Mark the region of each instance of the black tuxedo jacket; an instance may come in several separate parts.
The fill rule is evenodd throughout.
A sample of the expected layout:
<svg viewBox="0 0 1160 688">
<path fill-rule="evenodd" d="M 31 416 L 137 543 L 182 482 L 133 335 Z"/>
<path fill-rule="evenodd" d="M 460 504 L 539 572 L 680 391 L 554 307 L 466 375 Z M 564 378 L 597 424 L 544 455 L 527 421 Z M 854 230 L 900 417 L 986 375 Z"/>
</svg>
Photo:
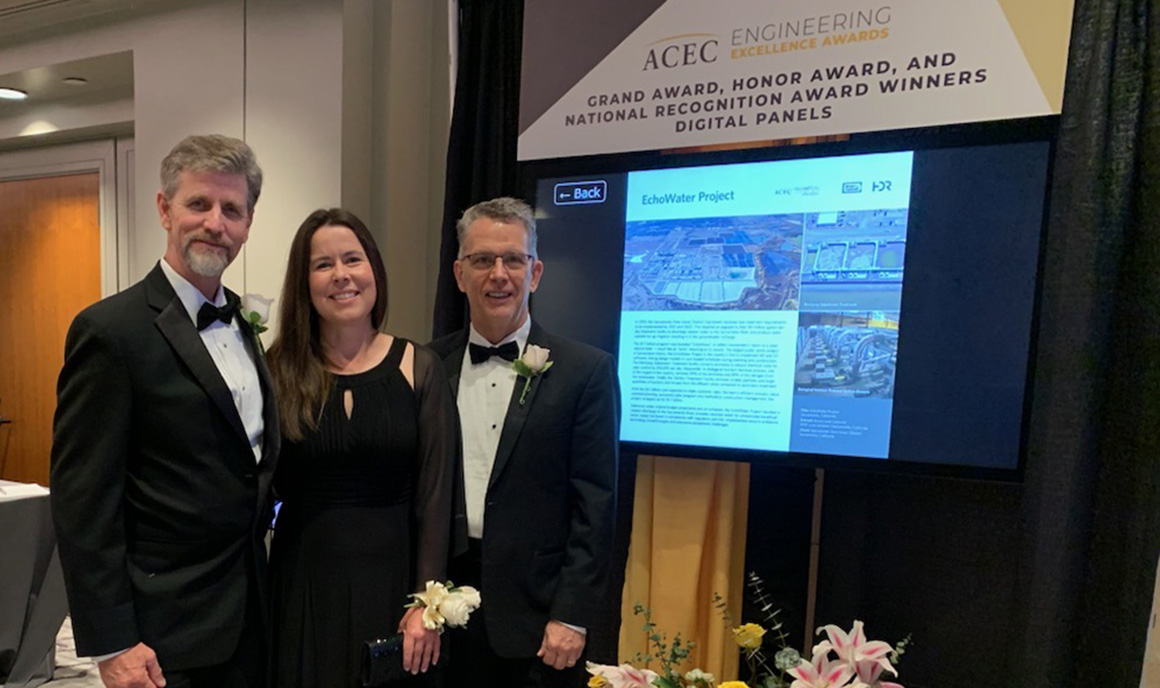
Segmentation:
<svg viewBox="0 0 1160 688">
<path fill-rule="evenodd" d="M 51 501 L 78 652 L 81 656 L 111 653 L 144 642 L 157 652 L 163 670 L 213 665 L 231 658 L 245 618 L 248 590 L 257 591 L 264 610 L 265 534 L 272 510 L 269 488 L 281 434 L 265 361 L 256 356 L 264 403 L 264 441 L 262 462 L 257 463 L 229 390 L 159 264 L 139 283 L 80 312 L 70 327 L 59 381 L 52 450 Z"/>
<path fill-rule="evenodd" d="M 549 618 L 591 629 L 598 625 L 597 613 L 606 606 L 597 602 L 607 593 L 614 536 L 618 453 L 619 396 L 614 359 L 602 350 L 546 333 L 533 322 L 527 343 L 549 348 L 552 367 L 534 378 L 523 406 L 519 402 L 525 379 L 516 381 L 493 465 L 485 503 L 481 590 L 491 648 L 502 657 L 530 657 L 538 650 Z M 429 346 L 442 358 L 456 392 L 468 336 L 466 330 L 432 342 Z M 460 501 L 456 521 L 465 527 L 464 507 Z"/>
</svg>

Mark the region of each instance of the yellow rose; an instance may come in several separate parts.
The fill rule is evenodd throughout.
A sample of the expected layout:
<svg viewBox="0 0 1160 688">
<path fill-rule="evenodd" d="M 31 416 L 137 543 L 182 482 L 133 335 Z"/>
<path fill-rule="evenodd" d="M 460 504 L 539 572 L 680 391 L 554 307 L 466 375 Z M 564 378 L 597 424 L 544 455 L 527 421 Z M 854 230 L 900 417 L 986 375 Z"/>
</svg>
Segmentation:
<svg viewBox="0 0 1160 688">
<path fill-rule="evenodd" d="M 603 676 L 597 675 L 592 675 L 589 680 L 587 684 L 589 688 L 602 688 L 607 685 L 607 680 Z"/>
<path fill-rule="evenodd" d="M 733 629 L 734 639 L 737 644 L 742 648 L 749 650 L 755 650 L 760 648 L 762 644 L 762 638 L 766 630 L 759 625 L 754 623 L 748 623 Z"/>
<path fill-rule="evenodd" d="M 718 688 L 750 688 L 747 684 L 741 681 L 728 681 L 719 685 Z M 754 624 L 747 624 L 750 625 L 756 625 Z M 764 629 L 762 632 L 764 633 Z"/>
</svg>

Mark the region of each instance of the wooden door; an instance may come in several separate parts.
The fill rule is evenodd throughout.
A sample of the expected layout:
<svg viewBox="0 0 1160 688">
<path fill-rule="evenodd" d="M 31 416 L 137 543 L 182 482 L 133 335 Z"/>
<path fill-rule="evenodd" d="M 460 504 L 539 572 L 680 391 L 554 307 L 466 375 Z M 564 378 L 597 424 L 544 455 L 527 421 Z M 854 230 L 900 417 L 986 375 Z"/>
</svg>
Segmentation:
<svg viewBox="0 0 1160 688">
<path fill-rule="evenodd" d="M 98 173 L 81 174 L 0 182 L 0 416 L 13 421 L 0 426 L 0 478 L 48 485 L 52 424 L 55 407 L 55 385 L 63 360 L 63 350 L 66 332 L 75 314 L 101 297 Z"/>
</svg>

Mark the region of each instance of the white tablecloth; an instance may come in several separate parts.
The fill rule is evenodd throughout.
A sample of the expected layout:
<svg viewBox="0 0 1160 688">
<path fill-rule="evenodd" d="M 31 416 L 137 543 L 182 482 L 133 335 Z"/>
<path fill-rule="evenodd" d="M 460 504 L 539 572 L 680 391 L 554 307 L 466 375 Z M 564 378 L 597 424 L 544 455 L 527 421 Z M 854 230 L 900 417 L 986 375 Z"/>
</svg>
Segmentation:
<svg viewBox="0 0 1160 688">
<path fill-rule="evenodd" d="M 0 563 L 0 684 L 8 688 L 32 688 L 46 682 L 53 675 L 55 637 L 67 612 L 67 603 L 52 522 L 48 491 L 41 487 L 0 482 L 5 494 L 0 496 Z"/>
</svg>

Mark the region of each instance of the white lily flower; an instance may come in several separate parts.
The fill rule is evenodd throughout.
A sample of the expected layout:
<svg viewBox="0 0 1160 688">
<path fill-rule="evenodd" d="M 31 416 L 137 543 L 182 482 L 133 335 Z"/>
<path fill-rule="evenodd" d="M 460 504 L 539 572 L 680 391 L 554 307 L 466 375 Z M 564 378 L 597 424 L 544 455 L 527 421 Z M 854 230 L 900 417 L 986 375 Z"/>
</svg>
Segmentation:
<svg viewBox="0 0 1160 688">
<path fill-rule="evenodd" d="M 596 676 L 600 676 L 607 681 L 610 688 L 652 688 L 658 676 L 655 672 L 647 669 L 638 669 L 626 663 L 618 666 L 596 664 L 588 661 L 586 668 L 589 673 Z"/>
<path fill-rule="evenodd" d="M 854 668 L 842 661 L 833 661 L 828 658 L 828 651 L 815 652 L 812 662 L 804 662 L 787 672 L 795 678 L 790 688 L 833 688 L 845 685 L 854 674 Z"/>
<path fill-rule="evenodd" d="M 877 664 L 884 670 L 896 675 L 898 674 L 887 658 L 892 649 L 888 643 L 881 641 L 867 641 L 863 628 L 863 621 L 855 620 L 852 628 L 848 633 L 835 625 L 828 625 L 818 629 L 825 632 L 828 638 L 814 647 L 814 653 L 834 651 L 841 661 L 855 667 L 862 662 L 872 662 Z"/>
</svg>

